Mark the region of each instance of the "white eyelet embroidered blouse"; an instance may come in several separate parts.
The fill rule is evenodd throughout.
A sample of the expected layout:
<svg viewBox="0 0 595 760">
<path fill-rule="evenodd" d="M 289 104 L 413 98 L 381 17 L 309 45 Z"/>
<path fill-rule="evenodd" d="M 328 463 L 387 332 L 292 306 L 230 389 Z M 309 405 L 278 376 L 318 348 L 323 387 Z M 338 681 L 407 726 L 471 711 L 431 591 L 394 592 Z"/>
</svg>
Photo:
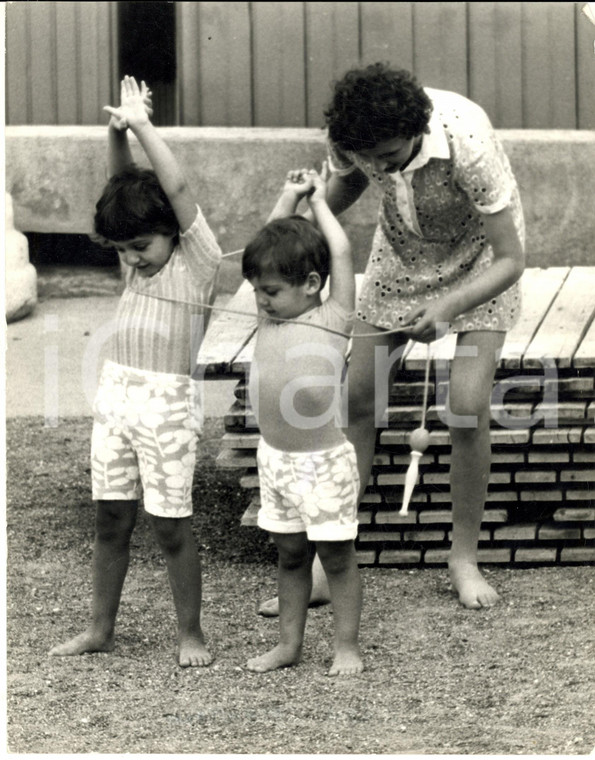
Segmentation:
<svg viewBox="0 0 595 760">
<path fill-rule="evenodd" d="M 484 231 L 482 217 L 510 207 L 522 246 L 525 238 L 523 214 L 517 185 L 507 157 L 487 115 L 478 105 L 457 93 L 425 88 L 434 106 L 429 124 L 430 134 L 424 134 L 420 151 L 405 169 L 391 174 L 376 171 L 372 163 L 356 153 L 342 151 L 329 141 L 329 162 L 332 171 L 344 176 L 357 168 L 384 191 L 371 251 L 357 306 L 357 318 L 378 327 L 394 329 L 404 322 L 410 310 L 459 287 L 488 268 L 493 260 L 493 251 Z M 450 327 L 453 332 L 477 330 L 507 331 L 516 323 L 520 310 L 520 287 L 518 282 L 497 297 L 456 318 Z"/>
</svg>

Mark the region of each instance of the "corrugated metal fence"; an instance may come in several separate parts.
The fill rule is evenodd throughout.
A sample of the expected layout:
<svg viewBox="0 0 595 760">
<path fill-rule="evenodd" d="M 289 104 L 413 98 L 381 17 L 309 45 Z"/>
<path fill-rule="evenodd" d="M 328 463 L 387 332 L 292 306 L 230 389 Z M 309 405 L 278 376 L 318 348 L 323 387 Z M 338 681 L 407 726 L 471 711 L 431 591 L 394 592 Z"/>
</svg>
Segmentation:
<svg viewBox="0 0 595 760">
<path fill-rule="evenodd" d="M 177 76 L 173 95 L 176 124 L 220 126 L 320 126 L 332 81 L 353 65 L 383 60 L 413 71 L 422 84 L 461 92 L 482 105 L 498 128 L 595 129 L 595 28 L 581 12 L 580 2 L 176 2 Z M 117 29 L 116 2 L 46 2 L 14 2 L 6 5 L 6 115 L 8 124 L 103 124 L 106 120 L 101 107 L 115 100 L 118 77 L 118 35 L 143 34 L 143 28 Z"/>
</svg>

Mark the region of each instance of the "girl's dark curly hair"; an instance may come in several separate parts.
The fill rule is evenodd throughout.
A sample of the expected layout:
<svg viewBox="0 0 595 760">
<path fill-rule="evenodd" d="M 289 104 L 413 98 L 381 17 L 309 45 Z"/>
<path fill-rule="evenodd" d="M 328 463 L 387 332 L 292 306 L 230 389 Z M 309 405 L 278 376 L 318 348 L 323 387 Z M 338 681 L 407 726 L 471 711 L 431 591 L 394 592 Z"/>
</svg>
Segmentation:
<svg viewBox="0 0 595 760">
<path fill-rule="evenodd" d="M 312 271 L 317 272 L 321 278 L 321 288 L 324 287 L 330 268 L 330 254 L 327 242 L 320 231 L 310 222 L 301 216 L 296 215 L 271 221 L 261 229 L 245 248 L 242 259 L 242 273 L 244 278 L 248 280 L 267 274 L 277 275 L 294 285 L 304 284 Z"/>
<path fill-rule="evenodd" d="M 325 115 L 330 139 L 341 149 L 356 152 L 372 148 L 380 143 L 397 138 L 410 139 L 426 132 L 433 106 L 429 98 L 410 72 L 403 70 L 393 70 L 385 63 L 376 63 L 361 69 L 354 69 L 347 72 L 341 80 L 335 83 L 333 97 Z"/>
<path fill-rule="evenodd" d="M 97 204 L 94 220 L 95 240 L 107 245 L 111 242 L 129 241 L 146 234 L 179 235 L 179 225 L 172 207 L 153 170 L 140 168 L 132 163 L 110 178 Z"/>
</svg>

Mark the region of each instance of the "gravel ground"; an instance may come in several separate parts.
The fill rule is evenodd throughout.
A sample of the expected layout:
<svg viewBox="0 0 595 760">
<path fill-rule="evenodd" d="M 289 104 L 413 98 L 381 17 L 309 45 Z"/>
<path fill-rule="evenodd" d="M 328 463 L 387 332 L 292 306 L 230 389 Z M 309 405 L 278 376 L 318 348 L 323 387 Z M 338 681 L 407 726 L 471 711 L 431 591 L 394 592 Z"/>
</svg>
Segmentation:
<svg viewBox="0 0 595 760">
<path fill-rule="evenodd" d="M 221 421 L 208 420 L 195 485 L 195 530 L 204 566 L 204 627 L 216 659 L 209 669 L 181 670 L 175 663 L 175 620 L 163 562 L 145 521 L 141 517 L 133 538 L 133 557 L 122 599 L 115 652 L 62 659 L 47 657 L 49 647 L 80 630 L 88 614 L 93 511 L 90 499 L 88 455 L 90 420 L 63 420 L 58 428 L 44 428 L 41 417 L 8 420 L 7 545 L 7 696 L 8 750 L 13 753 L 390 754 L 589 754 L 595 746 L 594 574 L 592 566 L 517 570 L 486 568 L 504 598 L 496 608 L 478 613 L 463 610 L 455 601 L 443 569 L 403 570 L 362 569 L 365 609 L 361 638 L 366 670 L 360 677 L 333 680 L 325 675 L 332 657 L 332 614 L 328 606 L 310 610 L 303 661 L 298 667 L 263 675 L 250 674 L 244 667 L 245 660 L 275 643 L 278 623 L 255 615 L 257 602 L 275 592 L 274 551 L 261 531 L 238 526 L 247 498 L 239 486 L 237 473 L 215 470 L 214 459 Z"/>
</svg>

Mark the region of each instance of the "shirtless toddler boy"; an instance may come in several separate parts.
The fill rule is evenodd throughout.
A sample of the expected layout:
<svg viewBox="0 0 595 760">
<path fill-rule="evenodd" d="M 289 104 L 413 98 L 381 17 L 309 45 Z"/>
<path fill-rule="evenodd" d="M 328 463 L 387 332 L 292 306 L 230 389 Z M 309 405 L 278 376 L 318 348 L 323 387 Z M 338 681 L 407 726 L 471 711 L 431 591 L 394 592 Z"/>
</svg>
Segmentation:
<svg viewBox="0 0 595 760">
<path fill-rule="evenodd" d="M 270 533 L 278 549 L 279 643 L 271 650 L 248 661 L 247 668 L 258 673 L 297 664 L 300 660 L 311 587 L 311 565 L 316 551 L 328 578 L 334 617 L 334 659 L 328 675 L 352 675 L 364 670 L 358 643 L 362 598 L 354 541 L 357 534 L 357 505 L 359 482 L 355 452 L 341 428 L 341 382 L 355 303 L 355 285 L 349 240 L 325 201 L 325 181 L 314 171 L 291 171 L 268 223 L 246 247 L 243 257 L 243 275 L 254 287 L 260 319 L 250 379 L 250 400 L 262 433 L 257 453 L 261 500 L 257 524 Z M 317 226 L 295 213 L 300 200 L 306 197 Z M 329 297 L 322 302 L 321 292 L 330 273 Z"/>
</svg>

